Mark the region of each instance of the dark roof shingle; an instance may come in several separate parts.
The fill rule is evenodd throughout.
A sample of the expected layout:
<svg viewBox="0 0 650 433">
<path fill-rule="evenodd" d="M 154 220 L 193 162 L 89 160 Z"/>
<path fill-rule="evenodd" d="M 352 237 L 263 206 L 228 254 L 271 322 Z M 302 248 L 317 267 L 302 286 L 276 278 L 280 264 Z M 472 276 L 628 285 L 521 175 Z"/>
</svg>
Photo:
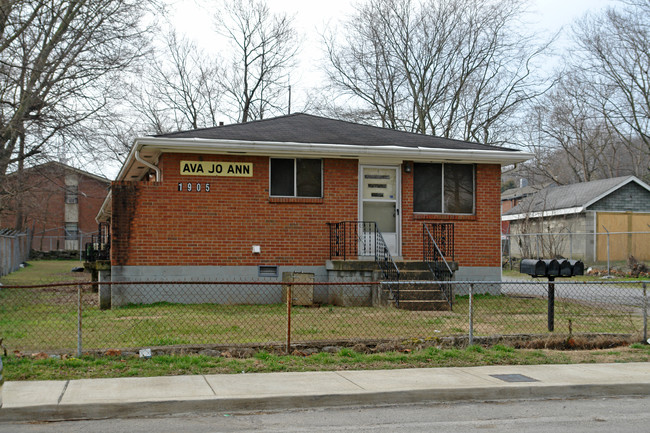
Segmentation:
<svg viewBox="0 0 650 433">
<path fill-rule="evenodd" d="M 488 145 L 395 130 L 360 124 L 301 113 L 296 113 L 289 115 L 243 123 L 157 135 L 154 137 L 171 138 L 192 138 L 271 142 L 334 144 L 368 146 L 391 146 L 473 150 L 489 150 L 494 151 L 517 152 L 517 150 Z"/>
<path fill-rule="evenodd" d="M 584 206 L 611 190 L 622 185 L 631 179 L 637 179 L 632 176 L 626 176 L 622 177 L 612 178 L 560 186 L 551 186 L 523 199 L 518 205 L 504 213 L 504 215 L 516 215 L 531 212 L 548 211 L 580 207 Z"/>
</svg>

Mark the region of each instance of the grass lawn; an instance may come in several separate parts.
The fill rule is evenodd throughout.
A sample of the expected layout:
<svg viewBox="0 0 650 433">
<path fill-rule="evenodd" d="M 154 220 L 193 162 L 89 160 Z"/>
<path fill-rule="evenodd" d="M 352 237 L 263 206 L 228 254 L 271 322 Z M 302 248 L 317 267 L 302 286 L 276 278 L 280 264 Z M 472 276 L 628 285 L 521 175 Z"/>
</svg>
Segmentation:
<svg viewBox="0 0 650 433">
<path fill-rule="evenodd" d="M 286 342 L 287 332 L 286 306 L 282 304 L 260 305 L 184 304 L 157 303 L 133 305 L 105 310 L 98 309 L 98 295 L 87 285 L 82 294 L 82 333 L 84 349 L 130 348 L 195 344 L 274 344 Z M 3 278 L 3 285 L 33 285 L 71 280 L 71 286 L 32 288 L 5 288 L 0 291 L 0 338 L 4 338 L 4 346 L 11 351 L 71 351 L 77 348 L 77 283 L 88 281 L 88 274 L 69 272 L 79 261 L 33 261 L 29 266 Z M 388 307 L 343 307 L 324 305 L 319 308 L 292 307 L 291 339 L 294 344 L 334 340 L 417 339 L 433 339 L 448 335 L 467 335 L 469 331 L 469 296 L 457 296 L 452 311 L 410 311 Z M 476 336 L 512 334 L 547 334 L 547 302 L 544 298 L 529 297 L 476 295 L 473 299 L 473 329 Z M 558 299 L 555 305 L 555 331 L 561 333 L 639 333 L 643 328 L 640 312 L 618 306 L 610 306 Z M 210 291 L 210 286 L 196 286 L 196 290 Z"/>
<path fill-rule="evenodd" d="M 71 268 L 83 266 L 83 262 L 75 260 L 37 260 L 27 262 L 28 266 L 0 278 L 0 283 L 4 285 L 26 285 L 49 284 L 63 282 L 83 282 L 90 281 L 90 275 L 86 273 L 71 272 Z"/>
<path fill-rule="evenodd" d="M 247 359 L 198 355 L 160 355 L 148 360 L 127 356 L 34 359 L 12 353 L 17 350 L 27 355 L 39 351 L 75 352 L 77 341 L 77 283 L 88 281 L 88 274 L 72 273 L 71 268 L 81 264 L 75 261 L 34 261 L 27 267 L 0 279 L 3 285 L 32 285 L 68 281 L 73 285 L 62 287 L 0 290 L 0 337 L 10 356 L 4 358 L 6 380 L 37 380 L 192 374 L 394 368 L 483 365 L 492 364 L 524 364 L 650 361 L 650 347 L 638 344 L 611 350 L 567 351 L 516 349 L 497 345 L 489 348 L 474 346 L 464 349 L 433 347 L 385 353 L 358 353 L 346 347 L 337 353 L 318 353 L 308 356 L 280 355 L 262 351 Z M 190 344 L 284 343 L 287 330 L 285 304 L 263 305 L 177 304 L 163 303 L 130 306 L 101 311 L 97 305 L 97 294 L 86 288 L 83 293 L 83 349 L 132 348 Z M 469 298 L 458 296 L 452 311 L 410 311 L 388 308 L 322 306 L 318 308 L 292 307 L 292 343 L 300 343 L 347 339 L 352 340 L 398 338 L 407 341 L 423 340 L 435 343 L 438 337 L 449 335 L 467 335 L 469 328 Z M 524 334 L 546 334 L 547 300 L 539 298 L 480 295 L 473 298 L 474 335 Z M 592 332 L 639 333 L 642 329 L 642 318 L 638 311 L 608 308 L 602 305 L 557 300 L 555 314 L 555 329 L 558 334 Z"/>
<path fill-rule="evenodd" d="M 120 356 L 106 356 L 102 357 L 84 356 L 80 358 L 35 360 L 10 356 L 4 360 L 6 380 L 63 380 L 92 378 L 202 374 L 235 374 L 259 372 L 320 371 L 414 368 L 449 367 L 488 365 L 515 365 L 623 362 L 650 362 L 650 346 L 637 344 L 613 349 L 582 351 L 534 350 L 515 349 L 500 345 L 489 347 L 473 346 L 463 349 L 450 348 L 444 349 L 433 347 L 409 352 L 359 353 L 347 348 L 333 354 L 320 352 L 309 356 L 278 355 L 263 351 L 256 353 L 253 357 L 245 359 L 199 355 L 167 355 L 144 359 Z"/>
<path fill-rule="evenodd" d="M 84 349 L 128 348 L 190 344 L 275 344 L 285 342 L 287 333 L 286 305 L 282 304 L 259 305 L 183 304 L 158 303 L 128 306 L 101 311 L 97 305 L 97 295 L 86 288 L 83 294 L 82 330 Z M 432 339 L 448 335 L 467 335 L 469 331 L 469 298 L 458 296 L 452 311 L 410 311 L 388 307 L 341 307 L 325 305 L 318 308 L 292 307 L 291 340 L 296 343 L 316 342 L 325 340 Z M 74 350 L 77 345 L 77 287 L 73 286 L 26 289 L 4 289 L 0 291 L 0 336 L 8 350 L 35 351 Z M 540 298 L 478 295 L 473 298 L 474 333 L 478 336 L 510 334 L 547 334 L 547 301 Z M 561 333 L 638 333 L 643 329 L 642 318 L 638 311 L 559 300 L 555 304 L 555 331 Z"/>
</svg>

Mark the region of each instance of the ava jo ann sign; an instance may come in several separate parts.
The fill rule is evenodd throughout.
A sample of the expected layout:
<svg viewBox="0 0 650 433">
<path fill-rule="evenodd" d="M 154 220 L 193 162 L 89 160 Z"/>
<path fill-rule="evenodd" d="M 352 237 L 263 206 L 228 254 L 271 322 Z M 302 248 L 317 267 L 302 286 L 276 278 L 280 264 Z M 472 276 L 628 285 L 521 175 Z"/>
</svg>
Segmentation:
<svg viewBox="0 0 650 433">
<path fill-rule="evenodd" d="M 216 162 L 194 161 L 181 161 L 180 166 L 180 175 L 205 176 L 216 176 L 239 177 L 253 177 L 253 163 L 229 162 Z"/>
</svg>

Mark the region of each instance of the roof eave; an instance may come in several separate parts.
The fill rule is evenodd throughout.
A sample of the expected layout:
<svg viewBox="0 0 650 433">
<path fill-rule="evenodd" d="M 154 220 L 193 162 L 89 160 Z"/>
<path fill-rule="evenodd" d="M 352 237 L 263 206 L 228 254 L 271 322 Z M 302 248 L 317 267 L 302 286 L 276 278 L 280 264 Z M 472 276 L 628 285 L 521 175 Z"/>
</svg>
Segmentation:
<svg viewBox="0 0 650 433">
<path fill-rule="evenodd" d="M 553 210 L 539 211 L 533 211 L 525 213 L 521 213 L 509 215 L 502 215 L 502 221 L 511 221 L 524 219 L 528 218 L 532 218 L 549 217 L 581 213 L 587 209 L 581 205 L 577 207 L 567 208 Z"/>
<path fill-rule="evenodd" d="M 109 189 L 108 193 L 103 202 L 100 208 L 96 217 L 95 216 L 95 220 L 99 225 L 99 223 L 108 221 L 110 219 L 112 210 L 112 190 Z"/>
<path fill-rule="evenodd" d="M 133 163 L 136 150 L 145 148 L 163 153 L 185 152 L 190 153 L 209 153 L 218 154 L 229 153 L 255 155 L 295 156 L 297 152 L 301 155 L 328 157 L 355 157 L 368 156 L 417 161 L 432 160 L 466 161 L 478 163 L 491 163 L 503 165 L 508 165 L 523 162 L 533 157 L 531 153 L 516 151 L 460 149 L 452 149 L 420 147 L 352 145 L 335 144 L 283 142 L 269 142 L 188 138 L 180 139 L 156 137 L 137 138 L 126 162 L 118 175 L 117 179 L 121 181 Z"/>
</svg>

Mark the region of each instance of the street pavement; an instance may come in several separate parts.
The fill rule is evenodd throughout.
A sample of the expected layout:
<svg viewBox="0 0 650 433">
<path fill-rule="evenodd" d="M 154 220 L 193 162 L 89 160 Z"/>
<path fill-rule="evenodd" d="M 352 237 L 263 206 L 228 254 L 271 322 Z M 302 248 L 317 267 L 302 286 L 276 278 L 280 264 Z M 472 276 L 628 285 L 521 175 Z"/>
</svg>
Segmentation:
<svg viewBox="0 0 650 433">
<path fill-rule="evenodd" d="M 620 305 L 641 308 L 649 302 L 644 296 L 642 288 L 628 282 L 614 282 L 605 280 L 601 282 L 585 281 L 579 281 L 568 278 L 564 279 L 558 278 L 555 282 L 555 299 L 572 299 L 591 303 Z M 548 280 L 544 278 L 516 277 L 502 276 L 501 293 L 512 295 L 545 297 L 548 293 Z"/>
<path fill-rule="evenodd" d="M 44 421 L 135 417 L 205 412 L 277 410 L 303 408 L 405 403 L 594 397 L 650 395 L 650 363 L 624 363 L 618 364 L 533 365 L 527 366 L 485 366 L 479 367 L 315 372 L 234 374 L 104 379 L 88 379 L 64 381 L 26 381 L 5 383 L 3 391 L 3 406 L 0 410 L 0 423 L 14 421 Z"/>
</svg>

